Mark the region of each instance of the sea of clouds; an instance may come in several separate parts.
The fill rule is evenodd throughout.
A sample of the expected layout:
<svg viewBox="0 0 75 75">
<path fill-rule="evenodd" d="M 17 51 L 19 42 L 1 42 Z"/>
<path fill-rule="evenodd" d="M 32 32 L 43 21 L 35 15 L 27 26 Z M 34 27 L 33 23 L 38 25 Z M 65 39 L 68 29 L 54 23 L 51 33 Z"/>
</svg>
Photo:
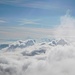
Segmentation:
<svg viewBox="0 0 75 75">
<path fill-rule="evenodd" d="M 75 19 L 68 14 L 64 15 L 66 16 L 61 17 L 61 25 L 60 23 L 59 27 L 55 28 L 55 31 L 53 36 L 54 38 L 49 41 L 45 42 L 37 42 L 36 40 L 30 39 L 29 39 L 25 41 L 20 40 L 10 44 L 0 44 L 0 75 L 75 75 L 75 29 L 74 31 L 75 27 Z"/>
</svg>

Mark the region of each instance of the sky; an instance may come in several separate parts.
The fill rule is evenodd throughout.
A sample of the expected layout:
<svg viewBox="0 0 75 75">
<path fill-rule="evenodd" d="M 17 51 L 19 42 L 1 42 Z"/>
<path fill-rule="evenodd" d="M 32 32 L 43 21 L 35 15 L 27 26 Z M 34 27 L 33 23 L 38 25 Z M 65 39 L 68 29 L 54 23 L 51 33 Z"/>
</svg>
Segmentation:
<svg viewBox="0 0 75 75">
<path fill-rule="evenodd" d="M 75 0 L 0 0 L 0 42 L 7 41 L 5 40 L 9 41 L 13 40 L 12 41 L 16 40 L 32 38 L 37 38 L 41 37 L 40 38 L 44 37 L 48 35 L 52 35 L 52 31 L 53 33 L 52 29 L 57 27 L 60 23 L 60 17 L 66 14 L 66 12 L 70 11 L 71 16 L 74 17 L 75 17 Z"/>
</svg>

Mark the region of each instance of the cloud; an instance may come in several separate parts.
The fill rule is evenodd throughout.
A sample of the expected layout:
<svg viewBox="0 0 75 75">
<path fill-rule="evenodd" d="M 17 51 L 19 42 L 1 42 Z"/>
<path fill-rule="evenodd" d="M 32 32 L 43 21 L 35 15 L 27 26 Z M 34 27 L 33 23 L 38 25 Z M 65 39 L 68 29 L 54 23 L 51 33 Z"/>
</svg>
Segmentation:
<svg viewBox="0 0 75 75">
<path fill-rule="evenodd" d="M 36 20 L 32 20 L 24 19 L 18 22 L 22 25 L 27 24 L 27 25 L 30 24 L 31 25 L 32 24 L 33 25 L 34 23 L 35 26 L 35 28 L 32 27 L 32 28 L 24 26 L 20 26 L 20 25 L 17 27 L 6 27 L 8 28 L 4 27 L 2 27 L 4 28 L 0 27 L 0 36 L 1 34 L 0 39 L 18 39 L 22 40 L 20 39 L 24 40 L 28 38 L 40 39 L 43 38 L 60 38 L 58 39 L 62 38 L 63 39 L 64 38 L 70 41 L 71 39 L 73 41 L 75 37 L 75 18 L 73 17 L 68 13 L 66 13 L 66 15 L 60 17 L 59 21 L 60 20 L 59 26 L 58 24 L 57 27 L 53 28 L 37 28 L 36 26 L 38 26 L 37 22 L 38 24 L 40 20 L 34 19 Z"/>
<path fill-rule="evenodd" d="M 46 2 L 38 1 L 34 1 L 36 2 L 33 2 L 25 4 L 21 4 L 21 6 L 26 7 L 38 8 L 43 9 L 58 9 L 60 7 L 54 3 Z"/>
<path fill-rule="evenodd" d="M 24 19 L 18 22 L 20 22 L 20 25 L 34 25 L 41 24 L 36 21 L 37 20 L 32 20 Z"/>
<path fill-rule="evenodd" d="M 75 18 L 71 16 L 69 12 L 67 12 L 65 16 L 60 17 L 60 25 L 56 28 L 55 32 L 56 30 L 55 35 L 57 38 L 63 38 L 67 39 L 65 38 L 69 39 L 74 40 L 75 36 Z"/>
<path fill-rule="evenodd" d="M 6 21 L 2 19 L 0 19 L 0 23 L 6 23 Z"/>
<path fill-rule="evenodd" d="M 35 27 L 36 28 L 31 27 L 33 28 L 27 27 L 21 27 L 23 26 L 15 27 L 11 27 L 3 28 L 5 27 L 1 28 L 0 27 L 1 32 L 0 30 L 1 40 L 3 38 L 8 39 L 6 38 L 13 39 L 23 39 L 24 40 L 28 38 L 29 37 L 30 38 L 39 39 L 44 37 L 45 38 L 60 38 L 58 39 L 62 38 L 63 39 L 64 38 L 70 40 L 72 40 L 73 41 L 75 37 L 75 18 L 73 17 L 68 13 L 65 13 L 67 14 L 61 17 L 60 17 L 59 21 L 60 19 L 60 24 L 56 26 L 58 27 L 54 28 L 37 28 L 36 25 L 37 24 L 38 26 L 37 22 L 38 24 L 39 20 L 30 20 L 24 19 L 20 21 L 19 21 L 21 25 L 27 24 L 26 25 L 30 24 L 31 25 L 32 24 L 33 25 L 34 23 Z"/>
<path fill-rule="evenodd" d="M 60 9 L 60 7 L 64 6 L 62 4 L 63 3 L 56 1 L 58 2 L 54 1 L 49 0 L 51 1 L 41 1 L 43 0 L 39 1 L 35 1 L 31 0 L 32 1 L 26 0 L 0 0 L 0 3 L 3 4 L 15 5 L 23 7 L 35 8 L 46 9 Z M 65 8 L 66 6 L 64 4 Z M 62 5 L 63 6 L 61 6 L 61 5 Z"/>
<path fill-rule="evenodd" d="M 10 44 L 0 44 L 0 49 L 8 48 L 7 49 L 7 51 L 15 51 L 15 49 L 20 48 L 21 49 L 25 49 L 23 48 L 29 47 L 35 45 L 36 41 L 37 40 L 29 39 L 25 41 L 20 40 Z M 49 41 L 48 45 L 53 46 L 62 45 L 62 46 L 66 45 L 70 45 L 69 44 L 66 40 L 62 39 L 58 40 L 52 40 L 50 41 L 49 39 L 48 43 Z M 39 50 L 37 49 L 33 51 L 30 53 L 28 53 L 24 52 L 23 55 L 28 55 L 32 56 L 38 54 L 47 52 L 44 50 L 46 49 L 42 49 L 40 48 Z M 45 42 L 47 41 L 44 42 L 40 44 L 42 46 L 47 44 Z"/>
<path fill-rule="evenodd" d="M 11 4 L 18 3 L 24 0 L 0 0 L 0 3 L 3 4 Z"/>
<path fill-rule="evenodd" d="M 22 42 L 24 41 L 19 41 L 14 44 L 9 44 L 11 45 L 7 47 L 2 49 L 1 51 L 0 49 L 0 75 L 25 75 L 23 74 L 28 75 L 75 75 L 75 18 L 71 17 L 69 14 L 65 14 L 67 15 L 61 17 L 60 20 L 60 25 L 56 28 L 51 29 L 37 28 L 15 27 L 10 28 L 10 26 L 7 30 L 6 28 L 0 31 L 1 36 L 4 36 L 6 38 L 25 38 L 27 36 L 31 36 L 35 38 L 37 37 L 38 38 L 52 36 L 53 37 L 53 41 L 51 38 L 50 41 L 44 43 L 42 42 L 38 43 L 36 42 L 35 44 L 33 40 L 29 40 Z M 69 38 L 70 36 L 73 41 L 69 41 Z M 12 48 L 12 51 L 9 51 L 11 50 Z M 9 50 L 7 50 L 8 48 Z"/>
<path fill-rule="evenodd" d="M 8 51 L 7 48 L 4 49 L 0 51 L 0 74 L 3 75 L 25 75 L 23 74 L 28 75 L 57 75 L 55 74 L 60 75 L 66 75 L 66 74 L 70 75 L 74 75 L 75 73 L 75 65 L 74 67 L 75 63 L 75 44 L 72 44 L 69 42 L 71 44 L 67 45 L 61 45 L 61 44 L 54 46 L 49 45 L 50 42 L 46 42 L 46 44 L 42 45 L 40 44 L 42 43 L 38 43 L 36 42 L 35 44 L 27 47 L 23 48 L 22 49 L 17 47 L 14 51 L 14 48 L 13 51 Z M 20 44 L 25 42 L 23 42 L 23 41 L 19 41 Z M 18 43 L 17 41 L 16 45 Z M 52 39 L 51 41 L 53 41 Z M 59 39 L 58 41 L 60 41 Z"/>
<path fill-rule="evenodd" d="M 54 31 L 52 30 L 54 29 L 48 29 L 40 28 L 36 28 L 24 27 L 20 26 L 22 27 L 10 27 L 4 28 L 0 28 L 2 30 L 0 32 L 1 38 L 6 39 L 18 39 L 22 40 L 20 39 L 24 40 L 30 37 L 30 38 L 39 39 L 45 37 L 49 36 L 47 37 L 52 36 L 53 36 Z"/>
<path fill-rule="evenodd" d="M 20 49 L 27 47 L 34 45 L 35 41 L 36 40 L 32 40 L 22 41 L 21 40 L 13 44 L 9 45 L 10 46 L 6 49 L 9 51 L 12 51 L 16 49 L 17 48 L 22 48 Z"/>
</svg>

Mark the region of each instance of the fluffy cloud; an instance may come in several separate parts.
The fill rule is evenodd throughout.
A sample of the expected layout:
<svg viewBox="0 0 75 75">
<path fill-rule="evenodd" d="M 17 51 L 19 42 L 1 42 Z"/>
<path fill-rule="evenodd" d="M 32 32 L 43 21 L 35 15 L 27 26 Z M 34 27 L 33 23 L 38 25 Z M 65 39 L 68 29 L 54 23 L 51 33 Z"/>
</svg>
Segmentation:
<svg viewBox="0 0 75 75">
<path fill-rule="evenodd" d="M 14 44 L 13 48 L 15 45 L 19 45 L 17 47 L 12 49 L 12 52 L 11 49 L 7 50 L 7 49 L 11 47 L 12 44 L 8 47 L 1 50 L 0 53 L 0 74 L 3 75 L 39 75 L 37 74 L 42 75 L 57 75 L 55 74 L 60 75 L 74 75 L 75 73 L 74 68 L 75 70 L 75 49 L 74 51 L 75 47 L 75 45 L 73 42 L 71 45 L 71 43 L 64 40 L 64 39 L 60 39 L 60 40 L 55 40 L 56 41 L 56 44 L 53 42 L 54 40 L 52 40 L 49 42 L 45 42 L 44 44 L 42 43 L 38 43 L 33 40 L 29 40 L 22 42 L 24 41 L 18 41 L 15 43 Z M 62 40 L 63 40 L 64 44 L 65 42 L 64 46 L 62 42 L 59 42 Z M 20 45 L 21 47 L 22 45 L 26 47 L 20 48 Z M 27 43 L 27 47 L 25 46 Z"/>
<path fill-rule="evenodd" d="M 74 40 L 75 36 L 75 18 L 70 15 L 69 13 L 70 12 L 66 13 L 66 15 L 61 17 L 60 20 L 60 24 L 56 29 L 55 36 L 58 38 L 63 38 L 71 40 Z"/>
</svg>

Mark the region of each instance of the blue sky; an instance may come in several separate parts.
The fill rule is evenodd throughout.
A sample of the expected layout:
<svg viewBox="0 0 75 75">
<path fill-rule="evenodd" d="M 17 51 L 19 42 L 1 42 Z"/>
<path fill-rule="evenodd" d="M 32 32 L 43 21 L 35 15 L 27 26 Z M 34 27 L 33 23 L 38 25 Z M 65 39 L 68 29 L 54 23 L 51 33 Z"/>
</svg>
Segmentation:
<svg viewBox="0 0 75 75">
<path fill-rule="evenodd" d="M 15 32 L 19 32 L 20 33 L 20 30 L 18 29 L 16 30 L 15 28 L 33 28 L 31 29 L 35 28 L 33 29 L 40 28 L 45 28 L 43 29 L 49 28 L 51 29 L 57 26 L 58 24 L 59 26 L 60 20 L 60 16 L 61 16 L 65 15 L 66 11 L 70 10 L 72 16 L 75 17 L 75 0 L 0 0 L 0 37 L 1 41 L 3 39 L 13 39 L 13 38 L 10 37 L 10 35 L 11 34 L 14 38 L 15 40 L 15 38 L 24 39 L 20 37 L 21 35 L 20 36 L 18 34 L 18 37 L 14 36 L 15 34 Z M 23 38 L 28 37 L 26 34 L 26 36 L 22 35 L 25 37 Z M 21 32 L 28 32 L 24 30 L 24 31 Z M 10 32 L 10 33 L 9 35 L 8 33 Z M 22 33 L 21 34 L 25 34 L 23 33 Z M 38 36 L 37 34 L 36 36 Z"/>
</svg>

